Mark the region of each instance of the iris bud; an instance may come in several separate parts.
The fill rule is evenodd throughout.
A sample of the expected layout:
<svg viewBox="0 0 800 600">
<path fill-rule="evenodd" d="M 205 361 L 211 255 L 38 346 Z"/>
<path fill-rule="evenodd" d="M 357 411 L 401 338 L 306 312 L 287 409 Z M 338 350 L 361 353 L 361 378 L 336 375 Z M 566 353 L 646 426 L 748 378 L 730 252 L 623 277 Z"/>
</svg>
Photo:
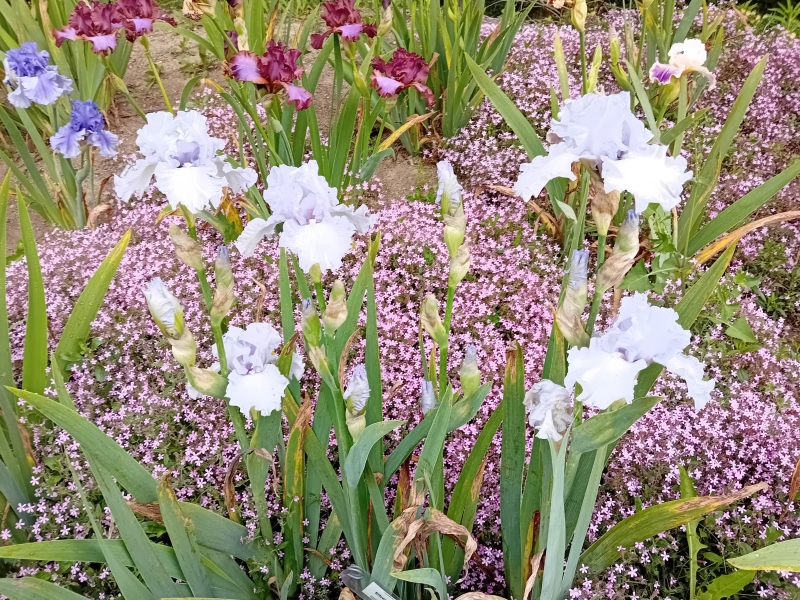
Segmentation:
<svg viewBox="0 0 800 600">
<path fill-rule="evenodd" d="M 449 287 L 454 287 L 462 281 L 470 268 L 471 260 L 469 245 L 463 243 L 458 249 L 455 255 L 451 258 L 448 282 Z"/>
<path fill-rule="evenodd" d="M 346 302 L 346 296 L 344 284 L 341 280 L 337 279 L 334 283 L 326 309 L 323 315 L 323 324 L 326 329 L 334 332 L 345 322 L 348 313 Z"/>
<path fill-rule="evenodd" d="M 316 348 L 321 345 L 321 326 L 319 317 L 311 299 L 309 298 L 303 298 L 301 305 L 301 328 L 306 341 L 310 347 Z"/>
<path fill-rule="evenodd" d="M 465 239 L 466 221 L 463 205 L 463 203 L 459 203 L 454 209 L 451 204 L 451 214 L 447 214 L 443 215 L 444 226 L 444 240 L 450 256 L 454 257 Z"/>
<path fill-rule="evenodd" d="M 597 226 L 598 235 L 606 236 L 610 225 L 619 208 L 620 197 L 620 193 L 616 190 L 606 193 L 604 189 L 602 181 L 598 179 L 592 179 L 591 184 L 591 208 L 592 216 Z"/>
<path fill-rule="evenodd" d="M 216 324 L 220 323 L 230 311 L 235 301 L 234 284 L 234 277 L 232 271 L 229 252 L 226 246 L 220 245 L 218 249 L 218 254 L 215 264 L 215 272 L 216 288 L 210 313 L 211 322 Z"/>
<path fill-rule="evenodd" d="M 190 385 L 201 394 L 224 399 L 227 386 L 227 379 L 216 372 L 208 369 L 203 369 L 192 366 L 186 366 L 185 372 Z"/>
<path fill-rule="evenodd" d="M 377 30 L 377 36 L 382 37 L 389 33 L 392 29 L 393 19 L 393 14 L 391 0 L 383 0 L 380 21 Z"/>
<path fill-rule="evenodd" d="M 433 294 L 428 294 L 423 301 L 421 308 L 421 322 L 423 327 L 435 342 L 440 346 L 447 346 L 447 333 L 439 315 L 438 302 Z"/>
<path fill-rule="evenodd" d="M 195 270 L 200 270 L 204 268 L 203 260 L 201 254 L 201 245 L 181 229 L 178 225 L 172 224 L 169 228 L 169 234 L 174 246 L 176 255 L 181 262 Z"/>
<path fill-rule="evenodd" d="M 572 255 L 569 266 L 569 273 L 568 286 L 562 302 L 556 311 L 555 318 L 561 332 L 570 345 L 582 347 L 588 345 L 589 337 L 582 322 L 582 316 L 587 304 L 588 296 L 588 268 L 589 250 L 575 250 Z"/>
<path fill-rule="evenodd" d="M 601 293 L 620 284 L 625 276 L 632 266 L 639 249 L 639 216 L 631 209 L 620 227 L 614 247 L 614 253 L 601 267 L 597 277 L 597 287 Z"/>
<path fill-rule="evenodd" d="M 586 0 L 575 0 L 572 10 L 571 15 L 573 25 L 578 31 L 583 32 L 585 31 L 585 27 L 588 9 Z"/>
<path fill-rule="evenodd" d="M 478 367 L 477 356 L 477 349 L 473 344 L 468 344 L 465 350 L 465 355 L 459 373 L 462 390 L 465 398 L 469 397 L 480 387 L 481 374 Z"/>
<path fill-rule="evenodd" d="M 437 407 L 438 404 L 435 397 L 433 383 L 425 379 L 421 379 L 421 389 L 420 404 L 422 413 L 425 415 L 431 410 Z"/>
</svg>

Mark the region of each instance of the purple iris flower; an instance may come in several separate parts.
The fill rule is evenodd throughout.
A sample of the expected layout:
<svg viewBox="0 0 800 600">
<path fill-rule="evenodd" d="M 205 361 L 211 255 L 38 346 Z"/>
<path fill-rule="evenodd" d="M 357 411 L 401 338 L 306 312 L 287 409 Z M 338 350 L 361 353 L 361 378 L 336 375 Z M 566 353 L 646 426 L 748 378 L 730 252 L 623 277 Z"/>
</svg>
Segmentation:
<svg viewBox="0 0 800 600">
<path fill-rule="evenodd" d="M 19 48 L 8 49 L 4 63 L 4 69 L 7 77 L 2 82 L 13 89 L 8 95 L 9 102 L 17 108 L 27 108 L 33 103 L 45 105 L 53 104 L 59 97 L 72 91 L 72 80 L 59 74 L 57 67 L 49 64 L 49 53 L 45 51 L 39 51 L 35 42 L 26 42 Z"/>
<path fill-rule="evenodd" d="M 105 129 L 105 120 L 97 105 L 94 101 L 79 101 L 73 100 L 70 122 L 59 129 L 50 139 L 52 148 L 67 158 L 74 158 L 80 155 L 81 151 L 80 142 L 85 140 L 90 144 L 99 148 L 100 154 L 105 157 L 113 157 L 116 153 L 116 147 L 119 140 L 118 136 Z"/>
</svg>

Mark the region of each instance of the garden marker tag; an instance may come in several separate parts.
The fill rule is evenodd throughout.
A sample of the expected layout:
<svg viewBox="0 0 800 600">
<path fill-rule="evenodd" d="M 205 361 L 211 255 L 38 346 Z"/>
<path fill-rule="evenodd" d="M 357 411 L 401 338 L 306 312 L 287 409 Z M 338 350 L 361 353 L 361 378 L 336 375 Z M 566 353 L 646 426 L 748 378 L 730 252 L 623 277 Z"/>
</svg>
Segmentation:
<svg viewBox="0 0 800 600">
<path fill-rule="evenodd" d="M 364 600 L 400 600 L 400 598 L 384 588 L 375 581 L 371 581 L 371 574 L 358 566 L 353 565 L 344 570 L 340 575 L 342 583 Z"/>
<path fill-rule="evenodd" d="M 377 582 L 372 582 L 362 591 L 361 596 L 369 600 L 396 600 L 398 598 L 383 588 Z"/>
</svg>

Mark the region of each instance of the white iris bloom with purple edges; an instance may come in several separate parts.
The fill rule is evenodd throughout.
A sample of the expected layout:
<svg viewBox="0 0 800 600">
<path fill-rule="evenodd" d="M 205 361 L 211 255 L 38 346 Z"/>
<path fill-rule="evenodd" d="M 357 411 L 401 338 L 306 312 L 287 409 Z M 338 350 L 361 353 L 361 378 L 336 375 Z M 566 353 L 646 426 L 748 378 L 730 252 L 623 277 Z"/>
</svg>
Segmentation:
<svg viewBox="0 0 800 600">
<path fill-rule="evenodd" d="M 612 326 L 601 335 L 591 339 L 589 347 L 571 348 L 568 352 L 568 368 L 565 384 L 568 389 L 578 383 L 583 389 L 577 399 L 586 406 L 605 409 L 622 398 L 630 404 L 634 399 L 634 390 L 639 372 L 651 364 L 660 364 L 670 372 L 684 380 L 697 411 L 705 407 L 715 386 L 715 380 L 704 380 L 704 366 L 697 358 L 683 353 L 690 342 L 692 335 L 679 324 L 677 312 L 672 309 L 650 305 L 645 294 L 637 293 L 622 299 L 619 312 Z"/>
<path fill-rule="evenodd" d="M 84 101 L 73 100 L 70 121 L 59 129 L 50 139 L 53 150 L 60 153 L 67 158 L 74 158 L 82 154 L 81 142 L 85 141 L 89 144 L 98 148 L 101 155 L 105 157 L 112 157 L 116 155 L 116 150 L 119 140 L 118 136 L 105 129 L 105 120 L 96 103 L 92 100 Z"/>
<path fill-rule="evenodd" d="M 155 186 L 166 198 L 172 208 L 176 210 L 180 204 L 194 214 L 202 210 L 218 208 L 224 196 L 224 190 L 227 186 L 233 193 L 242 193 L 256 183 L 257 173 L 249 167 L 234 167 L 221 152 L 225 146 L 225 141 L 208 133 L 206 117 L 196 111 L 180 111 L 175 115 L 165 111 L 147 114 L 147 124 L 138 131 L 137 143 L 143 157 L 127 167 L 114 181 L 116 194 L 125 202 L 134 196 L 141 198 L 155 176 Z"/>
<path fill-rule="evenodd" d="M 605 193 L 628 191 L 635 196 L 635 211 L 640 214 L 651 204 L 657 204 L 667 211 L 679 204 L 683 186 L 692 176 L 685 158 L 668 156 L 666 146 L 649 143 L 654 135 L 630 111 L 630 94 L 626 91 L 611 95 L 591 93 L 565 103 L 558 118 L 552 120 L 547 139 L 551 144 L 547 155 L 534 157 L 532 161 L 521 165 L 520 174 L 514 188 L 516 194 L 526 200 L 539 195 L 548 182 L 556 178 L 563 177 L 574 181 L 576 177 L 572 168 L 574 163 L 581 161 L 597 171 L 603 180 Z"/>
<path fill-rule="evenodd" d="M 262 238 L 274 236 L 277 225 L 282 224 L 283 228 L 279 238 L 279 245 L 292 251 L 297 257 L 302 269 L 307 272 L 317 263 L 322 271 L 336 270 L 340 268 L 344 257 L 350 250 L 354 233 L 366 234 L 374 223 L 374 218 L 363 205 L 357 209 L 339 202 L 337 189 L 329 186 L 325 178 L 320 175 L 316 161 L 312 160 L 298 167 L 282 165 L 272 167 L 267 177 L 267 186 L 263 198 L 273 212 L 268 219 L 256 218 L 250 220 L 235 244 L 239 251 L 246 257 L 251 257 Z"/>
<path fill-rule="evenodd" d="M 4 60 L 4 69 L 6 76 L 3 83 L 13 89 L 8 95 L 9 103 L 18 108 L 29 108 L 33 102 L 44 106 L 54 104 L 61 96 L 72 92 L 72 80 L 60 74 L 57 67 L 49 64 L 49 53 L 45 51 L 39 51 L 36 42 L 26 42 L 18 48 L 9 49 Z"/>
<path fill-rule="evenodd" d="M 698 39 L 690 38 L 682 42 L 673 44 L 668 52 L 669 60 L 667 64 L 656 62 L 652 65 L 649 73 L 651 80 L 657 81 L 661 84 L 668 84 L 673 78 L 679 78 L 686 73 L 696 72 L 702 75 L 708 80 L 709 88 L 713 90 L 716 81 L 715 77 L 705 65 L 707 58 L 707 52 L 704 43 Z"/>
<path fill-rule="evenodd" d="M 304 371 L 304 363 L 299 354 L 294 351 L 288 378 L 281 374 L 277 366 L 282 339 L 281 335 L 268 323 L 257 322 L 249 324 L 245 329 L 231 326 L 222 338 L 229 370 L 226 395 L 232 405 L 238 407 L 244 416 L 250 416 L 250 410 L 254 409 L 265 416 L 281 408 L 281 403 L 284 392 L 291 378 L 301 379 Z M 187 392 L 194 400 L 202 395 L 187 383 Z M 219 361 L 210 366 L 212 371 L 219 371 Z M 218 360 L 218 352 L 215 345 L 212 349 L 213 356 Z"/>
</svg>

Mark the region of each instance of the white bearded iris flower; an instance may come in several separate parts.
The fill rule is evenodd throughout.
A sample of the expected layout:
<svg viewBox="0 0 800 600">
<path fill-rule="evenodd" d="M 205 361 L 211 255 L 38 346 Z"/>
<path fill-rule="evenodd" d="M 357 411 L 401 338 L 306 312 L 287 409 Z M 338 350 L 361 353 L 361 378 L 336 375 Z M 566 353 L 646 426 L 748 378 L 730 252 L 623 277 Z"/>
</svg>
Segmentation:
<svg viewBox="0 0 800 600">
<path fill-rule="evenodd" d="M 556 442 L 562 439 L 562 435 L 572 422 L 571 408 L 572 410 L 571 393 L 564 387 L 549 380 L 544 379 L 534 385 L 525 395 L 524 403 L 528 412 L 529 424 L 537 430 L 536 437 Z"/>
<path fill-rule="evenodd" d="M 363 411 L 370 394 L 370 390 L 366 370 L 364 364 L 358 364 L 354 369 L 343 395 L 343 397 L 347 404 L 349 409 L 356 413 Z"/>
<path fill-rule="evenodd" d="M 318 264 L 322 271 L 337 270 L 351 246 L 353 233 L 368 233 L 374 221 L 374 217 L 368 213 L 366 205 L 355 209 L 347 205 L 339 203 L 337 190 L 329 186 L 324 178 L 319 175 L 317 162 L 313 160 L 296 167 L 283 165 L 272 167 L 267 177 L 267 187 L 263 198 L 273 212 L 268 219 L 256 218 L 249 222 L 235 244 L 243 256 L 252 256 L 261 239 L 274 235 L 276 227 L 282 223 L 283 229 L 279 239 L 280 246 L 287 248 L 297 255 L 301 268 L 307 273 L 314 264 Z"/>
<path fill-rule="evenodd" d="M 270 324 L 257 322 L 249 324 L 245 329 L 231 326 L 222 338 L 229 370 L 226 395 L 231 405 L 239 407 L 244 416 L 249 416 L 252 408 L 265 416 L 281 408 L 281 403 L 284 392 L 289 383 L 289 379 L 281 374 L 277 366 L 278 351 L 282 343 L 282 337 Z M 304 371 L 304 363 L 296 351 L 292 356 L 292 362 L 288 377 L 300 379 Z M 187 392 L 193 399 L 201 396 L 192 386 L 187 384 Z M 211 366 L 211 371 L 218 371 L 220 366 L 218 361 Z M 218 352 L 215 345 L 212 349 L 214 357 L 218 360 Z"/>
<path fill-rule="evenodd" d="M 704 380 L 703 365 L 697 358 L 682 353 L 691 341 L 691 334 L 678 323 L 678 314 L 672 309 L 654 306 L 648 303 L 646 295 L 639 293 L 622 299 L 619 313 L 613 325 L 602 335 L 591 339 L 589 347 L 573 348 L 568 351 L 568 368 L 565 384 L 568 388 L 578 382 L 583 390 L 577 399 L 585 405 L 601 409 L 607 408 L 617 400 L 624 400 L 629 403 L 634 400 L 634 389 L 639 372 L 652 363 L 659 364 L 686 381 L 689 396 L 694 400 L 696 410 L 700 410 L 707 404 L 715 384 L 714 380 Z"/>
<path fill-rule="evenodd" d="M 635 196 L 635 211 L 640 214 L 651 204 L 659 204 L 666 212 L 678 205 L 684 184 L 692 178 L 692 172 L 687 170 L 687 161 L 683 156 L 671 157 L 667 156 L 667 147 L 659 145 L 646 145 L 641 148 L 628 153 L 618 160 L 602 159 L 604 187 L 607 193 L 614 191 L 627 191 Z"/>
<path fill-rule="evenodd" d="M 692 176 L 683 157 L 669 157 L 665 146 L 648 144 L 653 136 L 630 110 L 630 96 L 627 91 L 612 95 L 587 94 L 564 105 L 558 119 L 552 120 L 547 138 L 551 145 L 547 155 L 534 157 L 532 161 L 521 165 L 519 177 L 514 188 L 516 194 L 527 200 L 539 194 L 549 181 L 561 177 L 576 180 L 572 166 L 580 160 L 597 171 L 603 180 L 606 193 L 628 191 L 636 196 L 636 212 L 642 212 L 650 203 L 657 203 L 667 211 L 678 204 L 683 185 Z"/>
<path fill-rule="evenodd" d="M 684 379 L 688 388 L 688 393 L 695 403 L 696 410 L 701 410 L 707 403 L 716 383 L 712 380 L 704 380 L 703 366 L 697 358 L 683 354 L 691 339 L 691 334 L 678 323 L 678 314 L 673 309 L 653 306 L 648 303 L 646 295 L 637 292 L 634 296 L 623 298 L 620 305 L 620 312 L 611 328 L 600 337 L 603 348 L 609 352 L 621 352 L 629 360 L 643 360 L 649 364 L 655 363 L 663 365 L 670 372 Z"/>
<path fill-rule="evenodd" d="M 704 43 L 698 39 L 691 38 L 679 43 L 673 44 L 668 53 L 669 61 L 666 65 L 655 61 L 650 70 L 650 78 L 662 84 L 668 84 L 673 77 L 680 78 L 684 73 L 697 72 L 707 78 L 710 90 L 715 87 L 715 77 L 705 65 L 707 58 L 707 52 Z"/>
<path fill-rule="evenodd" d="M 586 406 L 601 409 L 608 409 L 614 402 L 623 399 L 630 404 L 634 398 L 634 389 L 639 372 L 646 368 L 647 364 L 644 360 L 628 361 L 621 352 L 607 352 L 602 346 L 600 338 L 592 338 L 588 347 L 573 347 L 568 352 L 568 369 L 564 385 L 570 389 L 577 383 L 583 389 L 576 399 Z"/>
<path fill-rule="evenodd" d="M 147 124 L 139 130 L 137 140 L 140 151 L 144 157 L 128 167 L 114 180 L 116 193 L 125 202 L 133 196 L 141 197 L 150 184 L 151 179 L 155 176 L 155 187 L 164 194 L 173 210 L 181 205 L 193 213 L 208 209 L 218 208 L 227 186 L 234 194 L 243 192 L 256 183 L 257 175 L 252 168 L 234 168 L 220 152 L 225 146 L 224 140 L 209 135 L 205 116 L 196 111 L 179 111 L 176 116 L 164 111 L 147 114 Z"/>
</svg>

